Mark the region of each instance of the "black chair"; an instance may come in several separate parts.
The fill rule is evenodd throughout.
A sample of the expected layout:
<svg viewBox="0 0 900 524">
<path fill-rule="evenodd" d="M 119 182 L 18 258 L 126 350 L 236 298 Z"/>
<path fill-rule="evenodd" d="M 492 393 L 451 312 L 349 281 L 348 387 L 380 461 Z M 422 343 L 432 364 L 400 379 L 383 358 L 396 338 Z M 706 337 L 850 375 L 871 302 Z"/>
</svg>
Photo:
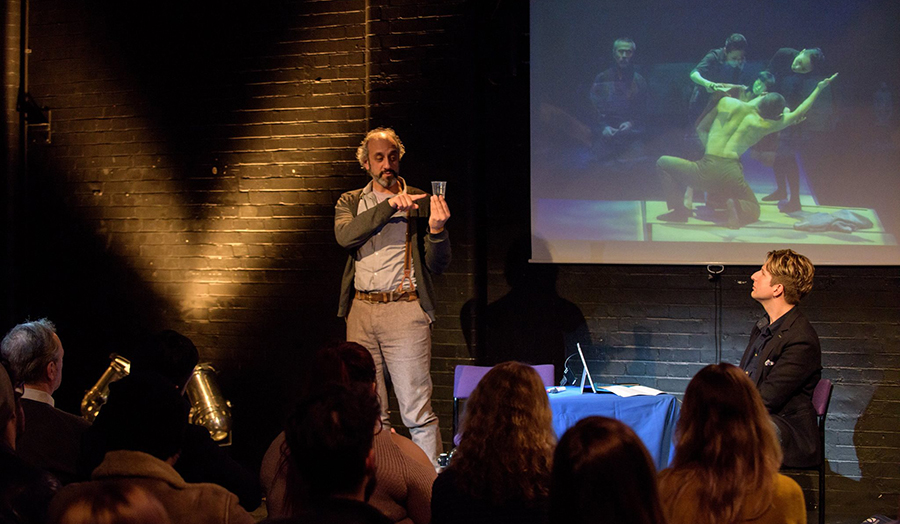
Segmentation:
<svg viewBox="0 0 900 524">
<path fill-rule="evenodd" d="M 829 407 L 833 389 L 833 385 L 831 380 L 822 378 L 817 384 L 812 397 L 812 402 L 817 414 L 819 446 L 819 450 L 818 465 L 807 467 L 802 467 L 782 468 L 783 472 L 804 471 L 818 471 L 818 520 L 819 524 L 825 524 L 825 475 L 826 471 L 825 452 L 825 423 Z"/>
</svg>

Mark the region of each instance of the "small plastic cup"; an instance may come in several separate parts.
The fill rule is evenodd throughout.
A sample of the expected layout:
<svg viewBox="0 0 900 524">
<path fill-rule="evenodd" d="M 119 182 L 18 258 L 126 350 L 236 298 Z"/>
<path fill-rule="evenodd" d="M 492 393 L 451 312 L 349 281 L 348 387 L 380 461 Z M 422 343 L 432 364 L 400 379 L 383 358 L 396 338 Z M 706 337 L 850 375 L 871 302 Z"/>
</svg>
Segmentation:
<svg viewBox="0 0 900 524">
<path fill-rule="evenodd" d="M 446 189 L 447 181 L 432 181 L 432 191 L 433 195 L 438 196 L 446 196 Z"/>
</svg>

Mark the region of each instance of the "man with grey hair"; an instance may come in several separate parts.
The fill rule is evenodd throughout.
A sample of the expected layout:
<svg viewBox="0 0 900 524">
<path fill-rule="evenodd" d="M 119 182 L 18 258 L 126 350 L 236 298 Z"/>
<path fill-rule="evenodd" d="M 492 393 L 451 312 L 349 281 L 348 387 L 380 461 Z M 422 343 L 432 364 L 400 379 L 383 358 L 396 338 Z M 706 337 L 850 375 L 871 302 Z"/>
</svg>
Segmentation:
<svg viewBox="0 0 900 524">
<path fill-rule="evenodd" d="M 449 266 L 451 254 L 449 237 L 444 227 L 451 214 L 443 196 L 431 196 L 408 185 L 399 175 L 400 159 L 406 151 L 397 134 L 391 128 L 378 128 L 367 133 L 357 151 L 357 160 L 371 178 L 366 187 L 342 194 L 335 207 L 335 233 L 337 242 L 349 253 L 342 284 L 338 315 L 347 321 L 347 340 L 361 344 L 372 354 L 376 368 L 376 385 L 381 405 L 383 422 L 389 423 L 385 372 L 390 375 L 404 425 L 409 428 L 412 439 L 435 463 L 442 448 L 437 418 L 431 406 L 432 382 L 430 374 L 431 348 L 431 324 L 434 319 L 435 302 L 431 275 L 441 273 Z"/>
<path fill-rule="evenodd" d="M 28 462 L 57 476 L 63 484 L 76 480 L 76 461 L 79 452 L 81 436 L 90 423 L 81 418 L 57 409 L 52 394 L 61 386 L 64 350 L 53 323 L 47 319 L 43 319 L 21 323 L 10 330 L 0 344 L 0 354 L 8 361 L 17 381 L 24 383 L 24 393 L 21 400 L 25 418 L 25 431 L 17 438 L 17 454 Z"/>
<path fill-rule="evenodd" d="M 641 136 L 641 122 L 646 109 L 648 90 L 646 81 L 635 69 L 633 63 L 636 45 L 632 39 L 625 37 L 615 39 L 613 47 L 614 66 L 598 74 L 595 78 L 590 93 L 590 99 L 597 112 L 598 123 L 593 134 L 595 154 L 600 161 L 623 152 Z"/>
</svg>

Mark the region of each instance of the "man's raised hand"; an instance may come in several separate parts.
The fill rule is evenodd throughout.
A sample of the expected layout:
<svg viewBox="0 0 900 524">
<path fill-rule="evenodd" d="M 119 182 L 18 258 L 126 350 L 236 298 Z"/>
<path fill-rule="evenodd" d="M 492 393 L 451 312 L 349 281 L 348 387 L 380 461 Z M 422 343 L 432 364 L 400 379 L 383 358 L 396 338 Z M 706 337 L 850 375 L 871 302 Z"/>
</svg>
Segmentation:
<svg viewBox="0 0 900 524">
<path fill-rule="evenodd" d="M 449 208 L 443 196 L 431 196 L 430 206 L 431 212 L 429 219 L 429 228 L 431 233 L 436 234 L 443 230 L 445 224 L 450 217 L 450 213 Z"/>
<path fill-rule="evenodd" d="M 410 195 L 405 193 L 401 193 L 393 197 L 388 200 L 389 204 L 395 209 L 402 211 L 408 211 L 412 209 L 418 209 L 418 205 L 414 202 L 429 195 L 424 193 L 420 194 Z"/>
</svg>

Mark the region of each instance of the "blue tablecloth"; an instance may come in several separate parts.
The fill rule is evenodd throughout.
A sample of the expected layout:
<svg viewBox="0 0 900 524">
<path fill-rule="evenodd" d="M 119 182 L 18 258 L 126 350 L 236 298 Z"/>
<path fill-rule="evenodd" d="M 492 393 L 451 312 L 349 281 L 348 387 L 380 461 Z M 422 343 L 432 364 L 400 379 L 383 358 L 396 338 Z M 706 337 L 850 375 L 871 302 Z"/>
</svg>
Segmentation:
<svg viewBox="0 0 900 524">
<path fill-rule="evenodd" d="M 613 394 L 597 393 L 579 393 L 579 387 L 567 387 L 565 391 L 548 394 L 553 415 L 553 425 L 557 434 L 560 438 L 566 430 L 583 418 L 595 415 L 618 419 L 633 429 L 646 446 L 658 469 L 662 469 L 668 466 L 674 454 L 672 437 L 679 411 L 677 399 L 670 395 L 620 397 Z"/>
</svg>

